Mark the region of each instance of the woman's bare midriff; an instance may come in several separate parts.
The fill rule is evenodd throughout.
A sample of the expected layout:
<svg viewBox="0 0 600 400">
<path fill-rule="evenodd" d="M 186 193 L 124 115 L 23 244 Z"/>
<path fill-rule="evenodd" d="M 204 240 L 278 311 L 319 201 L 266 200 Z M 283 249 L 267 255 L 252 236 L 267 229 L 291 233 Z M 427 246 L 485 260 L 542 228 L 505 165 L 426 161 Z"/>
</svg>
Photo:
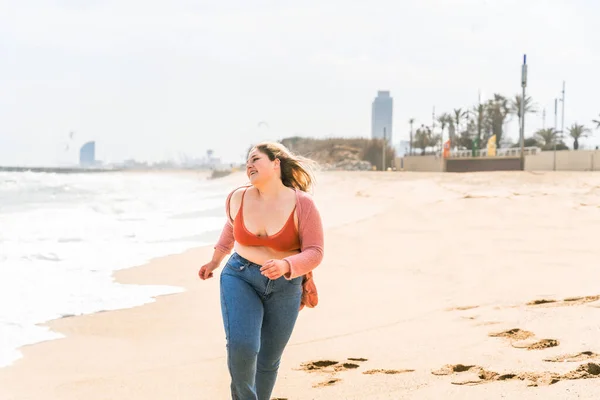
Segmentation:
<svg viewBox="0 0 600 400">
<path fill-rule="evenodd" d="M 301 251 L 282 252 L 276 251 L 270 248 L 262 246 L 244 246 L 236 242 L 235 241 L 234 246 L 234 251 L 247 260 L 259 265 L 263 265 L 266 261 L 272 259 L 279 260 L 292 255 L 298 254 Z"/>
</svg>

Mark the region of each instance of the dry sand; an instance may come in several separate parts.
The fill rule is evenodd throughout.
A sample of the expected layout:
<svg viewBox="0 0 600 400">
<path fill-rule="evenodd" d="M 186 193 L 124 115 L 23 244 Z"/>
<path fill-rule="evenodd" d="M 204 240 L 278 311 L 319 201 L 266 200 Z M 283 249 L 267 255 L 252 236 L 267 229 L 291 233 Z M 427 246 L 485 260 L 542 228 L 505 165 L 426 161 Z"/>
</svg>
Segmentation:
<svg viewBox="0 0 600 400">
<path fill-rule="evenodd" d="M 342 173 L 322 173 L 316 195 L 326 228 L 326 257 L 314 274 L 321 295 L 318 308 L 303 310 L 282 362 L 274 399 L 593 399 L 600 393 L 600 287 L 598 282 L 600 217 L 600 173 L 478 173 L 474 174 Z M 49 326 L 67 337 L 23 348 L 24 357 L 9 368 L 0 369 L 0 400 L 228 399 L 229 380 L 226 367 L 224 334 L 220 316 L 217 278 L 204 282 L 197 279 L 197 270 L 210 256 L 211 248 L 198 248 L 117 273 L 116 280 L 127 283 L 180 285 L 186 289 L 184 293 L 160 297 L 153 303 L 130 309 L 52 321 Z M 225 178 L 233 185 L 244 180 L 239 174 Z"/>
</svg>

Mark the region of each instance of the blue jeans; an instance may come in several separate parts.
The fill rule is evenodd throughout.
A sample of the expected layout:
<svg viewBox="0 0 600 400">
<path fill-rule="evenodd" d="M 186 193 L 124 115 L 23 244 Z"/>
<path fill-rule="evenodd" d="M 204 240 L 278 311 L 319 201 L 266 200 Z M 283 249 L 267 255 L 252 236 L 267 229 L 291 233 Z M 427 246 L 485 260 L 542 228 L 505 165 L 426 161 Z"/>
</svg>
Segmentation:
<svg viewBox="0 0 600 400">
<path fill-rule="evenodd" d="M 302 276 L 288 281 L 283 277 L 272 281 L 260 273 L 260 265 L 251 262 L 234 252 L 227 262 L 220 276 L 221 306 L 227 344 L 227 362 L 231 379 L 231 394 L 233 400 L 269 400 L 274 387 L 282 354 L 292 333 L 299 312 L 302 290 Z"/>
</svg>

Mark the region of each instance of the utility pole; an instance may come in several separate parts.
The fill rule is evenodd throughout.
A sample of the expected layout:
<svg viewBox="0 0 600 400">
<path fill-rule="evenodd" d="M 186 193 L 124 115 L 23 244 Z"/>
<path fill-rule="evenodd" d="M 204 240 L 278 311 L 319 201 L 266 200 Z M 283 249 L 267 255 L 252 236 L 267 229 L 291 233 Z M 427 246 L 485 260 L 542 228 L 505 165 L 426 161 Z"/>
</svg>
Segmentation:
<svg viewBox="0 0 600 400">
<path fill-rule="evenodd" d="M 562 96 L 562 108 L 561 127 L 561 132 L 560 130 L 561 136 L 564 134 L 564 123 L 565 105 L 565 81 L 563 81 Z"/>
<path fill-rule="evenodd" d="M 527 77 L 527 73 L 526 54 L 523 56 L 522 75 L 522 83 L 521 81 L 522 89 L 522 96 L 520 108 L 521 122 L 520 133 L 521 155 L 521 170 L 525 170 L 524 142 L 525 117 L 524 108 L 526 96 Z"/>
<path fill-rule="evenodd" d="M 386 127 L 384 127 L 383 130 L 383 135 L 382 154 L 382 171 L 385 171 L 385 164 L 386 146 Z"/>
<path fill-rule="evenodd" d="M 432 135 L 434 135 L 435 121 L 435 106 L 433 106 L 432 115 Z M 443 135 L 443 132 L 442 133 Z"/>
<path fill-rule="evenodd" d="M 480 148 L 481 144 L 480 143 L 481 139 L 482 127 L 483 118 L 481 106 L 481 90 L 479 90 L 478 97 L 478 104 L 477 115 L 478 119 L 477 124 L 477 136 L 475 141 L 476 143 L 476 147 L 474 144 L 472 153 L 474 157 L 475 156 L 479 157 L 480 153 Z"/>
<path fill-rule="evenodd" d="M 558 100 L 559 99 L 555 98 L 554 113 L 554 138 L 553 142 L 554 147 L 553 170 L 556 171 L 556 144 L 558 132 L 557 131 L 557 116 Z"/>
<path fill-rule="evenodd" d="M 409 153 L 412 157 L 413 153 L 413 120 L 412 117 L 409 121 L 410 125 L 410 138 L 409 149 Z"/>
</svg>

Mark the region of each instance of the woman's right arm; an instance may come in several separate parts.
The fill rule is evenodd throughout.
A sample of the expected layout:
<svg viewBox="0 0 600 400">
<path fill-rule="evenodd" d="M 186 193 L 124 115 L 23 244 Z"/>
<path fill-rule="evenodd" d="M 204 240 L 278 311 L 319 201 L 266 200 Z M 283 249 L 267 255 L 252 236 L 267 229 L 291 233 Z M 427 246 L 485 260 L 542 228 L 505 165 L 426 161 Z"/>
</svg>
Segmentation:
<svg viewBox="0 0 600 400">
<path fill-rule="evenodd" d="M 200 278 L 204 280 L 212 277 L 213 275 L 212 271 L 218 268 L 225 256 L 229 254 L 233 248 L 235 241 L 233 231 L 233 221 L 241 202 L 241 194 L 238 190 L 239 188 L 230 193 L 227 198 L 225 208 L 227 219 L 217 243 L 215 244 L 212 259 L 206 264 L 202 266 L 199 272 Z M 233 210 L 236 210 L 234 215 Z"/>
<path fill-rule="evenodd" d="M 220 264 L 223 259 L 226 255 L 230 253 L 233 248 L 234 242 L 233 227 L 231 223 L 227 221 L 224 226 L 222 230 L 221 234 L 215 246 L 213 255 L 212 260 Z"/>
</svg>

